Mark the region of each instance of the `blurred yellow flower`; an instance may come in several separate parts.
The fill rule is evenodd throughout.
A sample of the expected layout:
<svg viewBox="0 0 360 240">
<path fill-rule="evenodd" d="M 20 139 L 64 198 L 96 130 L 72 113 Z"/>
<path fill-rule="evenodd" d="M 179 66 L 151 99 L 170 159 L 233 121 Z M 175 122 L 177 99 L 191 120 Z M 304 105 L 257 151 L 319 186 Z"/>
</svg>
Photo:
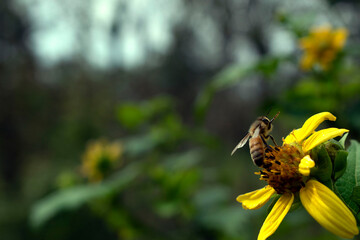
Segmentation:
<svg viewBox="0 0 360 240">
<path fill-rule="evenodd" d="M 346 41 L 347 36 L 349 32 L 344 28 L 334 29 L 330 26 L 323 26 L 315 28 L 311 30 L 309 35 L 301 39 L 299 43 L 300 48 L 304 50 L 304 53 L 300 61 L 300 65 L 303 70 L 308 71 L 317 64 L 323 70 L 327 70 L 330 66 L 333 61 L 336 57 L 338 53 L 343 47 Z"/>
<path fill-rule="evenodd" d="M 99 140 L 91 141 L 88 145 L 82 157 L 82 162 L 81 171 L 89 180 L 94 182 L 102 180 L 104 176 L 110 172 L 114 168 L 116 163 L 118 163 L 123 152 L 123 148 L 121 142 L 115 141 L 110 143 L 104 139 Z"/>
<path fill-rule="evenodd" d="M 313 148 L 322 143 L 337 136 L 349 131 L 345 129 L 330 128 L 322 130 L 316 132 L 315 129 L 325 120 L 330 120 L 335 121 L 336 117 L 328 112 L 324 112 L 315 115 L 309 118 L 300 129 L 293 130 L 283 141 L 283 146 L 267 148 L 265 155 L 263 169 L 259 172 L 260 180 L 267 181 L 268 185 L 261 189 L 238 196 L 237 201 L 241 203 L 244 209 L 257 209 L 261 207 L 276 193 L 281 195 L 273 207 L 262 226 L 257 240 L 265 240 L 275 232 L 292 205 L 296 196 L 299 196 L 301 203 L 311 216 L 321 225 L 329 231 L 343 238 L 352 238 L 359 233 L 355 218 L 352 213 L 334 192 L 324 185 L 316 180 L 310 178 L 310 169 L 315 166 L 315 162 L 311 159 L 309 151 Z"/>
</svg>

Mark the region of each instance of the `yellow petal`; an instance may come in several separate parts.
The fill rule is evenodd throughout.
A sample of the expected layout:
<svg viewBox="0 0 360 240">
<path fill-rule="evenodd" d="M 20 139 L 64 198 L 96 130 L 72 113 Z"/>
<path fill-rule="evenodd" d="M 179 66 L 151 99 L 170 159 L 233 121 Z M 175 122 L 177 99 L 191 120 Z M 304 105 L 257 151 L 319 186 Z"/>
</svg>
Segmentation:
<svg viewBox="0 0 360 240">
<path fill-rule="evenodd" d="M 328 140 L 344 134 L 344 133 L 350 131 L 346 129 L 331 128 L 327 128 L 314 133 L 307 139 L 303 142 L 303 151 L 306 152 L 310 151 L 313 148 L 322 143 L 323 143 Z"/>
<path fill-rule="evenodd" d="M 330 113 L 328 112 L 322 112 L 317 114 L 316 114 L 306 120 L 302 127 L 299 129 L 294 130 L 286 137 L 284 141 L 286 144 L 290 144 L 294 142 L 300 143 L 307 137 L 314 132 L 317 127 L 324 121 L 326 120 L 335 121 L 336 117 Z"/>
<path fill-rule="evenodd" d="M 301 38 L 299 41 L 299 47 L 305 50 L 308 49 L 313 49 L 314 47 L 314 40 L 310 37 L 303 37 L 305 38 Z"/>
<path fill-rule="evenodd" d="M 316 58 L 314 54 L 310 53 L 310 51 L 309 51 L 305 53 L 302 57 L 300 61 L 300 66 L 302 70 L 307 71 L 311 69 L 312 67 L 316 62 Z"/>
<path fill-rule="evenodd" d="M 288 136 L 287 135 L 285 139 L 283 139 L 283 144 L 291 144 L 298 141 L 297 140 L 295 137 L 295 132 L 301 130 L 299 129 L 295 129 L 297 130 L 293 130 Z"/>
<path fill-rule="evenodd" d="M 260 232 L 258 236 L 258 240 L 264 240 L 266 239 L 274 233 L 288 212 L 292 204 L 294 199 L 294 195 L 291 193 L 284 193 L 279 199 L 276 203 L 267 217 L 260 230 Z"/>
<path fill-rule="evenodd" d="M 322 25 L 324 26 L 320 26 L 313 28 L 312 29 L 310 33 L 311 36 L 313 37 L 314 41 L 318 42 L 328 40 L 331 35 L 332 27 L 329 25 Z"/>
<path fill-rule="evenodd" d="M 250 209 L 252 210 L 257 209 L 263 206 L 270 198 L 275 192 L 275 190 L 270 186 L 266 186 L 266 187 L 241 195 L 238 196 L 236 200 L 241 203 L 244 209 Z"/>
<path fill-rule="evenodd" d="M 333 36 L 333 46 L 336 50 L 340 49 L 344 46 L 348 33 L 348 32 L 345 28 L 341 28 L 334 31 Z"/>
<path fill-rule="evenodd" d="M 310 169 L 314 167 L 315 166 L 315 162 L 311 159 L 309 155 L 306 155 L 306 156 L 302 158 L 300 163 L 299 166 L 299 171 L 302 175 L 307 176 L 311 175 L 310 174 Z"/>
<path fill-rule="evenodd" d="M 344 238 L 350 239 L 359 233 L 356 223 L 355 217 L 347 207 L 337 196 L 337 195 L 324 185 L 319 182 L 315 180 L 310 180 L 306 183 L 305 187 L 300 190 L 300 198 L 303 205 L 310 215 L 321 225 L 326 229 L 334 234 Z"/>
</svg>

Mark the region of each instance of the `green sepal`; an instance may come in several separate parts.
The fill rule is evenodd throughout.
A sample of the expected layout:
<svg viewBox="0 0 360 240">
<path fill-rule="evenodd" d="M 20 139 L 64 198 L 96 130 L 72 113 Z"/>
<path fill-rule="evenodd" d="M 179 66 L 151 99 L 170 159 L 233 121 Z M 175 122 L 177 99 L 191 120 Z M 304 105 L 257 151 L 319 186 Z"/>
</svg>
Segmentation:
<svg viewBox="0 0 360 240">
<path fill-rule="evenodd" d="M 338 141 L 334 139 L 331 139 L 329 140 L 324 144 L 328 146 L 326 147 L 330 146 L 334 146 L 332 147 L 336 150 L 345 150 L 345 149 L 342 143 L 341 142 L 339 142 L 343 139 L 340 139 L 340 141 Z"/>
<path fill-rule="evenodd" d="M 334 168 L 333 179 L 336 180 L 340 178 L 344 173 L 346 169 L 347 164 L 347 160 L 348 152 L 344 150 L 339 150 L 336 155 L 334 162 Z"/>
<path fill-rule="evenodd" d="M 311 171 L 310 175 L 315 178 L 319 181 L 326 185 L 328 185 L 330 180 L 330 185 L 331 187 L 332 166 L 332 162 L 327 150 L 326 149 L 323 143 L 320 145 L 311 150 L 311 158 L 315 161 L 316 165 L 315 167 L 311 169 Z"/>
<path fill-rule="evenodd" d="M 339 141 L 340 145 L 344 148 L 342 149 L 345 149 L 345 143 L 349 133 L 347 133 L 349 132 L 345 133 Z"/>
<path fill-rule="evenodd" d="M 325 147 L 331 160 L 332 160 L 332 163 L 334 163 L 337 153 L 340 150 L 344 150 L 344 149 L 341 144 L 337 141 L 333 139 L 331 139 L 325 143 Z"/>
</svg>

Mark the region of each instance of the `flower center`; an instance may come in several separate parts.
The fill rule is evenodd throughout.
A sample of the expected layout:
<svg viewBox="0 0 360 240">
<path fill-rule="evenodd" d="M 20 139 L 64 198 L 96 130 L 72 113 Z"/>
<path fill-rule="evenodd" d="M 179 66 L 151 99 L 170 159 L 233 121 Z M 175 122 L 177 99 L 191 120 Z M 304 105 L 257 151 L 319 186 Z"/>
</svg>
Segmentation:
<svg viewBox="0 0 360 240">
<path fill-rule="evenodd" d="M 265 154 L 263 168 L 260 172 L 256 173 L 260 175 L 260 180 L 264 180 L 268 182 L 269 185 L 275 189 L 278 194 L 289 192 L 293 193 L 297 192 L 304 186 L 303 175 L 299 171 L 299 165 L 301 160 L 303 156 L 297 147 L 289 144 L 284 144 L 283 146 L 273 147 L 271 146 L 265 150 Z"/>
</svg>

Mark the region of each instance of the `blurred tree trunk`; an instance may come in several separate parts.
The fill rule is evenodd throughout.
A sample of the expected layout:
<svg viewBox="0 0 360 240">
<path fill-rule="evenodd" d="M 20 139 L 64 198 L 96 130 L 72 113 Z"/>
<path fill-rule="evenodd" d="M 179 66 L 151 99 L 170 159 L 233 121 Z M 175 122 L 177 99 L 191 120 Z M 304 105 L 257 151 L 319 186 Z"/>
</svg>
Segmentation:
<svg viewBox="0 0 360 240">
<path fill-rule="evenodd" d="M 22 137 L 20 126 L 26 125 L 26 119 L 20 107 L 23 104 L 20 95 L 25 92 L 33 80 L 34 68 L 33 63 L 33 59 L 26 45 L 27 27 L 22 17 L 12 8 L 10 0 L 1 0 L 0 5 L 0 72 L 2 80 L 0 82 L 0 97 L 1 101 L 0 108 L 0 154 L 1 174 L 6 184 L 10 187 L 11 184 L 16 184 L 18 174 L 24 147 L 23 135 Z"/>
</svg>

